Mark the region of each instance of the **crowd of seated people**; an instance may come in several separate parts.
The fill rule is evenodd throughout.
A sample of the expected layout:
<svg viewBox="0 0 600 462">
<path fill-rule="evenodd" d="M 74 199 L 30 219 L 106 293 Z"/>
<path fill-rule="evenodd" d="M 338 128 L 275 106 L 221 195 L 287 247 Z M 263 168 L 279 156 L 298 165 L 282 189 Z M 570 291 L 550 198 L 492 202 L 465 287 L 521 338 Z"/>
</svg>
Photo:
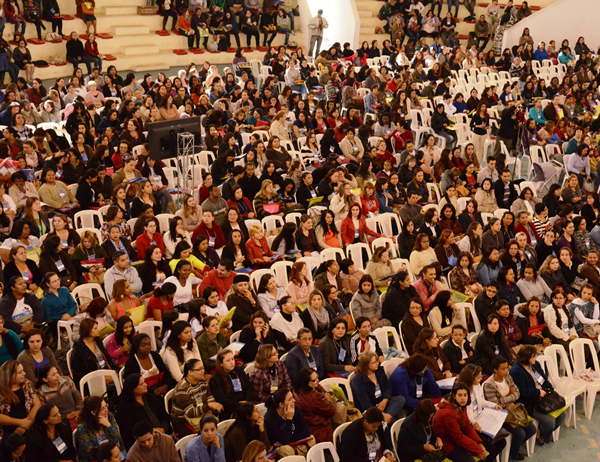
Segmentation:
<svg viewBox="0 0 600 462">
<path fill-rule="evenodd" d="M 410 111 L 436 97 L 417 78 L 430 57 L 426 48 L 412 60 L 415 69 L 347 69 L 334 58 L 337 45 L 310 66 L 300 50 L 270 49 L 265 58 L 275 72 L 258 89 L 248 73 L 220 75 L 215 66 L 190 67 L 174 80 L 146 75 L 140 85 L 132 73 L 123 81 L 112 65 L 104 77 L 97 71 L 84 80 L 81 69 L 66 86 L 62 78 L 40 102 L 24 81 L 4 91 L 0 119 L 7 122 L 0 145 L 0 158 L 11 160 L 0 180 L 1 283 L 0 316 L 0 451 L 15 460 L 47 451 L 48 460 L 113 461 L 126 451 L 128 460 L 148 460 L 149 451 L 177 461 L 176 440 L 196 434 L 185 450 L 188 461 L 255 461 L 274 450 L 278 457 L 304 455 L 314 444 L 332 440 L 334 427 L 351 420 L 338 449 L 343 460 L 413 460 L 442 448 L 451 460 L 494 459 L 506 446 L 505 438 L 488 439 L 475 422 L 484 408 L 520 403 L 540 427 L 504 428 L 512 437 L 509 456 L 520 461 L 524 442 L 535 436 L 539 445 L 548 444 L 566 416 L 543 413 L 533 403 L 554 389 L 535 357 L 551 344 L 568 348 L 578 338 L 597 340 L 600 232 L 598 195 L 594 187 L 597 121 L 570 111 L 568 99 L 579 92 L 582 65 L 592 97 L 587 100 L 592 116 L 597 99 L 597 64 L 579 60 L 553 95 L 532 73 L 519 77 L 514 97 L 501 106 L 492 85 L 474 102 L 472 142 L 456 143 L 446 126 L 452 104 L 440 103 L 432 117 L 433 136 L 411 131 Z M 532 143 L 545 144 L 532 117 L 517 143 L 521 84 L 530 83 L 551 101 L 542 112 L 559 120 L 552 132 L 565 143 L 565 186 L 559 177 L 540 198 L 532 186 L 521 186 L 521 172 L 510 171 L 506 151 L 527 158 Z M 203 150 L 213 154 L 211 163 L 202 166 L 202 182 L 186 194 L 173 194 L 165 163 L 151 158 L 145 132 L 152 122 L 203 115 Z M 320 380 L 343 377 L 355 400 L 351 409 Z M 491 107 L 500 112 L 494 155 L 485 152 Z M 380 345 L 379 327 L 398 332 L 406 345 Z M 106 396 L 92 395 L 86 381 L 104 371 Z M 306 76 L 305 91 L 293 90 L 289 77 L 296 66 Z M 93 210 L 94 228 L 82 228 L 77 212 Z M 405 416 L 394 452 L 390 427 Z M 141 321 L 160 322 L 160 333 L 141 331 Z M 461 67 L 458 46 L 445 62 Z M 359 87 L 373 89 L 372 98 L 355 98 Z M 91 284 L 102 290 L 86 300 L 82 293 Z M 399 365 L 386 373 L 384 362 L 399 357 Z M 472 304 L 468 310 L 453 301 L 458 295 Z M 42 122 L 61 122 L 55 129 L 35 126 Z M 217 425 L 231 419 L 229 430 L 218 433 Z M 451 390 L 437 383 L 456 377 Z"/>
</svg>

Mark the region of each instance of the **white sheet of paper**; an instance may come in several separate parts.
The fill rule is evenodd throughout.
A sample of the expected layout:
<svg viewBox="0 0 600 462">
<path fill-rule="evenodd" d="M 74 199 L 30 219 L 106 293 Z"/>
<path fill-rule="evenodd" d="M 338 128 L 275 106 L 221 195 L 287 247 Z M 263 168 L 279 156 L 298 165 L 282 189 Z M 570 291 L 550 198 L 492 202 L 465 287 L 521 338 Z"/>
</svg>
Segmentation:
<svg viewBox="0 0 600 462">
<path fill-rule="evenodd" d="M 491 408 L 485 408 L 476 420 L 480 425 L 483 433 L 493 438 L 497 435 L 503 424 L 508 415 L 508 411 L 504 410 L 499 410 Z"/>
<path fill-rule="evenodd" d="M 439 380 L 436 382 L 441 389 L 452 389 L 452 388 L 457 377 L 451 377 L 445 379 Z"/>
</svg>

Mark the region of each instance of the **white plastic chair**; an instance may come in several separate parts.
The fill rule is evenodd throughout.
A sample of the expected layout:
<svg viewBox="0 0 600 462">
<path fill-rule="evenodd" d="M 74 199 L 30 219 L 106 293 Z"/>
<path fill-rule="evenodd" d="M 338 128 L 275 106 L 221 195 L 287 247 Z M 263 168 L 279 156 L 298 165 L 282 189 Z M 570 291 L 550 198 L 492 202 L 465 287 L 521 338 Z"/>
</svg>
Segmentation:
<svg viewBox="0 0 600 462">
<path fill-rule="evenodd" d="M 567 399 L 571 396 L 575 396 L 583 395 L 584 403 L 587 390 L 586 383 L 575 378 L 573 374 L 567 353 L 563 346 L 554 344 L 547 347 L 544 351 L 544 355 L 550 358 L 549 364 L 551 373 L 551 380 L 559 393 Z M 573 409 L 572 419 L 574 428 L 576 428 L 576 417 Z M 559 358 L 560 360 L 560 368 L 559 365 Z"/>
<path fill-rule="evenodd" d="M 84 304 L 89 304 L 97 295 L 107 300 L 104 290 L 100 284 L 96 283 L 87 283 L 78 286 L 72 291 L 72 295 L 75 301 L 80 308 Z"/>
<path fill-rule="evenodd" d="M 73 334 L 72 327 L 76 321 L 71 319 L 69 320 L 59 320 L 57 323 L 57 349 L 59 350 L 63 347 L 62 342 L 61 333 L 61 329 L 65 329 L 69 343 L 68 345 L 69 349 L 72 344 L 73 340 L 72 338 Z"/>
<path fill-rule="evenodd" d="M 586 369 L 585 348 L 589 348 L 593 362 L 593 368 L 596 372 L 600 372 L 600 368 L 595 348 L 591 339 L 578 338 L 570 342 L 569 347 L 569 353 L 573 365 L 575 377 L 584 382 L 587 390 L 586 398 L 584 407 L 585 411 L 585 415 L 587 419 L 591 419 L 595 402 L 597 392 L 600 391 L 600 381 L 588 382 L 578 378 L 579 371 Z"/>
<path fill-rule="evenodd" d="M 202 437 L 200 436 L 195 434 L 191 434 L 184 437 L 177 441 L 175 445 L 175 449 L 176 449 L 182 461 L 185 460 L 185 451 L 187 447 L 187 446 L 193 439 L 197 437 Z"/>
<path fill-rule="evenodd" d="M 104 218 L 100 211 L 92 210 L 83 210 L 78 212 L 74 216 L 74 225 L 76 229 L 83 228 L 95 228 L 97 227 L 95 223 L 94 218 L 95 217 L 99 220 L 100 228 L 104 222 Z"/>
<path fill-rule="evenodd" d="M 241 331 L 237 331 L 232 334 L 229 341 L 230 344 L 235 342 L 238 341 L 239 341 L 239 336 L 240 338 Z"/>
<path fill-rule="evenodd" d="M 324 379 L 319 382 L 320 384 L 326 391 L 331 392 L 331 384 L 336 385 L 342 387 L 344 387 L 346 395 L 349 401 L 353 402 L 353 394 L 350 385 L 350 380 L 345 378 L 339 377 L 332 377 Z"/>
<path fill-rule="evenodd" d="M 309 256 L 305 256 L 295 260 L 298 262 L 304 262 L 307 264 L 308 268 L 308 273 L 307 277 L 311 282 L 313 281 L 313 277 L 312 273 L 320 264 L 321 263 L 320 258 L 316 257 Z"/>
<path fill-rule="evenodd" d="M 390 358 L 392 359 L 387 360 L 382 363 L 382 367 L 383 367 L 387 377 L 389 378 L 397 367 L 405 360 L 401 358 Z"/>
<path fill-rule="evenodd" d="M 401 349 L 401 342 L 397 331 L 395 327 L 389 326 L 384 326 L 376 329 L 373 332 L 377 339 L 380 347 L 382 350 L 390 347 L 389 342 L 389 338 L 388 334 L 391 333 L 393 337 L 396 349 Z"/>
<path fill-rule="evenodd" d="M 73 351 L 73 349 L 69 349 L 66 354 L 66 359 L 67 367 L 69 372 L 69 376 L 72 378 L 73 377 L 71 365 L 71 358 Z"/>
<path fill-rule="evenodd" d="M 397 446 L 399 433 L 402 425 L 405 419 L 406 418 L 402 418 L 394 422 L 390 430 L 391 436 L 394 452 L 395 453 L 397 458 L 398 458 L 398 450 Z"/>
<path fill-rule="evenodd" d="M 370 246 L 365 243 L 354 243 L 347 246 L 346 251 L 348 258 L 354 261 L 356 267 L 361 270 L 365 271 L 366 264 L 363 260 L 363 255 L 362 250 L 365 249 L 368 255 L 368 259 L 370 260 L 372 256 L 372 252 Z"/>
<path fill-rule="evenodd" d="M 371 243 L 371 248 L 375 251 L 379 247 L 385 247 L 390 254 L 390 259 L 399 258 L 397 247 L 391 238 L 387 237 L 375 238 Z"/>
<path fill-rule="evenodd" d="M 340 460 L 336 450 L 332 442 L 324 442 L 314 445 L 308 452 L 306 458 L 307 462 L 326 462 L 325 454 L 325 450 L 329 450 L 333 458 L 333 462 L 340 462 Z"/>
<path fill-rule="evenodd" d="M 101 396 L 106 393 L 107 387 L 105 377 L 111 377 L 116 388 L 117 394 L 120 395 L 122 390 L 120 381 L 116 371 L 103 369 L 91 372 L 85 375 L 80 381 L 80 393 L 82 397 L 89 396 Z M 86 385 L 88 389 L 88 393 L 85 393 Z"/>
<path fill-rule="evenodd" d="M 351 423 L 352 422 L 347 422 L 338 426 L 334 431 L 333 438 L 333 442 L 337 449 L 339 444 L 341 443 L 341 438 L 344 431 Z M 285 459 L 281 459 L 280 462 L 283 460 L 287 459 L 286 457 Z"/>
<path fill-rule="evenodd" d="M 245 372 L 248 377 L 250 377 L 255 369 L 255 365 L 253 361 L 252 363 L 247 364 L 244 369 Z"/>
<path fill-rule="evenodd" d="M 228 419 L 218 423 L 217 428 L 217 432 L 221 435 L 225 435 L 225 434 L 235 421 L 235 419 Z"/>
<path fill-rule="evenodd" d="M 282 217 L 275 215 L 271 215 L 262 219 L 262 226 L 265 231 L 272 231 L 278 228 L 279 227 L 283 227 L 285 223 Z"/>
<path fill-rule="evenodd" d="M 398 326 L 398 332 L 401 342 L 403 349 L 406 352 L 408 352 L 408 349 L 407 349 L 405 340 L 402 333 L 402 325 L 403 321 L 400 321 L 399 325 Z"/>
<path fill-rule="evenodd" d="M 323 262 L 331 260 L 336 260 L 338 255 L 339 255 L 341 259 L 345 259 L 346 258 L 343 250 L 339 248 L 326 248 L 328 249 L 323 249 L 321 252 L 321 262 Z"/>
<path fill-rule="evenodd" d="M 169 230 L 169 224 L 171 219 L 175 217 L 175 215 L 173 214 L 167 213 L 164 213 L 156 215 L 156 219 L 158 220 L 160 228 L 160 231 L 163 233 Z"/>
<path fill-rule="evenodd" d="M 253 271 L 250 275 L 250 282 L 251 288 L 253 288 L 255 292 L 258 290 L 258 286 L 263 275 L 268 274 L 276 278 L 276 276 L 273 270 L 269 269 L 260 269 Z"/>
<path fill-rule="evenodd" d="M 143 333 L 147 334 L 150 338 L 152 351 L 157 351 L 156 328 L 161 329 L 162 327 L 162 322 L 153 320 L 146 320 L 136 326 L 137 333 Z"/>
<path fill-rule="evenodd" d="M 302 216 L 302 214 L 297 212 L 291 212 L 293 213 L 288 213 L 285 217 L 285 222 L 288 223 L 294 223 L 297 225 L 299 225 L 300 220 Z"/>
<path fill-rule="evenodd" d="M 277 285 L 282 286 L 280 287 L 286 288 L 289 281 L 288 280 L 287 268 L 291 268 L 293 265 L 293 263 L 289 261 L 281 261 L 274 263 L 271 267 L 271 269 L 274 273 L 277 281 Z"/>
<path fill-rule="evenodd" d="M 293 455 L 295 456 L 289 456 L 279 459 L 279 462 L 306 462 L 306 458 L 303 456 L 297 455 Z M 342 425 L 346 425 L 350 423 L 346 423 Z M 342 426 L 338 427 L 339 428 Z M 334 434 L 335 436 L 335 431 Z"/>
<path fill-rule="evenodd" d="M 388 237 L 394 236 L 392 222 L 395 222 L 397 227 L 398 233 L 400 233 L 402 229 L 400 221 L 398 217 L 395 213 L 389 212 L 381 214 L 377 217 L 377 221 L 381 230 L 381 234 Z"/>
</svg>

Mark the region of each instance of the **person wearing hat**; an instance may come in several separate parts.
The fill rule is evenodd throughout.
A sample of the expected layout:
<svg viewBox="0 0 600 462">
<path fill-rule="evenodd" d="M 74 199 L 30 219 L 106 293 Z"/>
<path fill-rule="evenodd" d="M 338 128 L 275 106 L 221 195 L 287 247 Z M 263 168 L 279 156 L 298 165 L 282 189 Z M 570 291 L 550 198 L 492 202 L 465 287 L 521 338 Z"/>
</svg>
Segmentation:
<svg viewBox="0 0 600 462">
<path fill-rule="evenodd" d="M 245 274 L 238 274 L 233 279 L 233 286 L 226 302 L 229 309 L 236 307 L 232 320 L 233 322 L 232 330 L 235 332 L 240 330 L 249 323 L 253 314 L 260 309 L 257 301 L 257 297 L 250 286 L 249 280 L 249 276 Z"/>
<path fill-rule="evenodd" d="M 323 16 L 323 10 L 319 8 L 317 16 L 313 17 L 307 25 L 311 32 L 309 49 L 308 56 L 313 57 L 313 50 L 316 43 L 316 55 L 319 55 L 320 50 L 323 39 L 323 30 L 328 28 L 328 22 Z"/>
</svg>

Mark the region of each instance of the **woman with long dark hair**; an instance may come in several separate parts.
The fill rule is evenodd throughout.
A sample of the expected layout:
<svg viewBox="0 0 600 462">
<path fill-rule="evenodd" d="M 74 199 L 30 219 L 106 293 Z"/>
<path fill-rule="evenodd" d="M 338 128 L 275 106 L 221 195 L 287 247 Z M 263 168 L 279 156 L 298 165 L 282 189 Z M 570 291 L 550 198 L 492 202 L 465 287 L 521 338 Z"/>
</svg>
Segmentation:
<svg viewBox="0 0 600 462">
<path fill-rule="evenodd" d="M 35 421 L 27 433 L 27 440 L 26 455 L 33 460 L 35 459 L 46 462 L 57 462 L 65 460 L 75 460 L 77 456 L 77 452 L 73 444 L 73 438 L 69 425 L 62 421 L 61 414 L 57 406 L 49 404 L 44 404 L 38 411 L 35 417 Z"/>
<path fill-rule="evenodd" d="M 171 425 L 169 416 L 166 411 L 163 402 L 155 394 L 150 392 L 147 383 L 140 373 L 133 373 L 125 378 L 123 382 L 123 389 L 119 397 L 119 401 L 116 414 L 116 419 L 120 429 L 125 446 L 128 450 L 136 441 L 133 430 L 135 423 L 146 420 L 150 422 L 155 431 L 167 434 L 171 433 Z"/>
<path fill-rule="evenodd" d="M 173 324 L 171 332 L 167 341 L 165 351 L 162 353 L 163 359 L 173 378 L 177 381 L 181 381 L 183 377 L 183 371 L 185 363 L 191 359 L 201 359 L 197 344 L 193 338 L 190 324 L 185 321 L 178 321 Z"/>
<path fill-rule="evenodd" d="M 123 316 L 118 319 L 114 333 L 109 336 L 106 345 L 107 351 L 115 363 L 118 367 L 122 367 L 130 356 L 132 341 L 136 333 L 131 319 L 127 316 Z"/>
<path fill-rule="evenodd" d="M 98 448 L 105 440 L 118 446 L 123 448 L 123 442 L 121 436 L 119 427 L 113 415 L 108 409 L 107 404 L 102 397 L 96 396 L 88 396 L 84 401 L 84 406 L 79 418 L 79 423 L 74 437 L 78 460 L 84 462 L 91 462 L 96 460 L 96 455 Z M 99 435 L 105 435 L 102 440 Z"/>
<path fill-rule="evenodd" d="M 254 404 L 250 402 L 239 403 L 235 421 L 224 435 L 225 455 L 227 462 L 235 462 L 241 460 L 246 460 L 245 456 L 247 447 L 254 443 L 262 443 L 264 447 L 270 448 L 271 446 L 266 432 L 264 419 L 260 412 Z"/>
<path fill-rule="evenodd" d="M 501 326 L 500 317 L 496 314 L 490 314 L 475 341 L 473 362 L 481 367 L 485 374 L 490 375 L 494 372 L 490 364 L 494 358 L 500 355 L 506 359 L 511 365 L 514 360 L 513 356 Z"/>
</svg>

